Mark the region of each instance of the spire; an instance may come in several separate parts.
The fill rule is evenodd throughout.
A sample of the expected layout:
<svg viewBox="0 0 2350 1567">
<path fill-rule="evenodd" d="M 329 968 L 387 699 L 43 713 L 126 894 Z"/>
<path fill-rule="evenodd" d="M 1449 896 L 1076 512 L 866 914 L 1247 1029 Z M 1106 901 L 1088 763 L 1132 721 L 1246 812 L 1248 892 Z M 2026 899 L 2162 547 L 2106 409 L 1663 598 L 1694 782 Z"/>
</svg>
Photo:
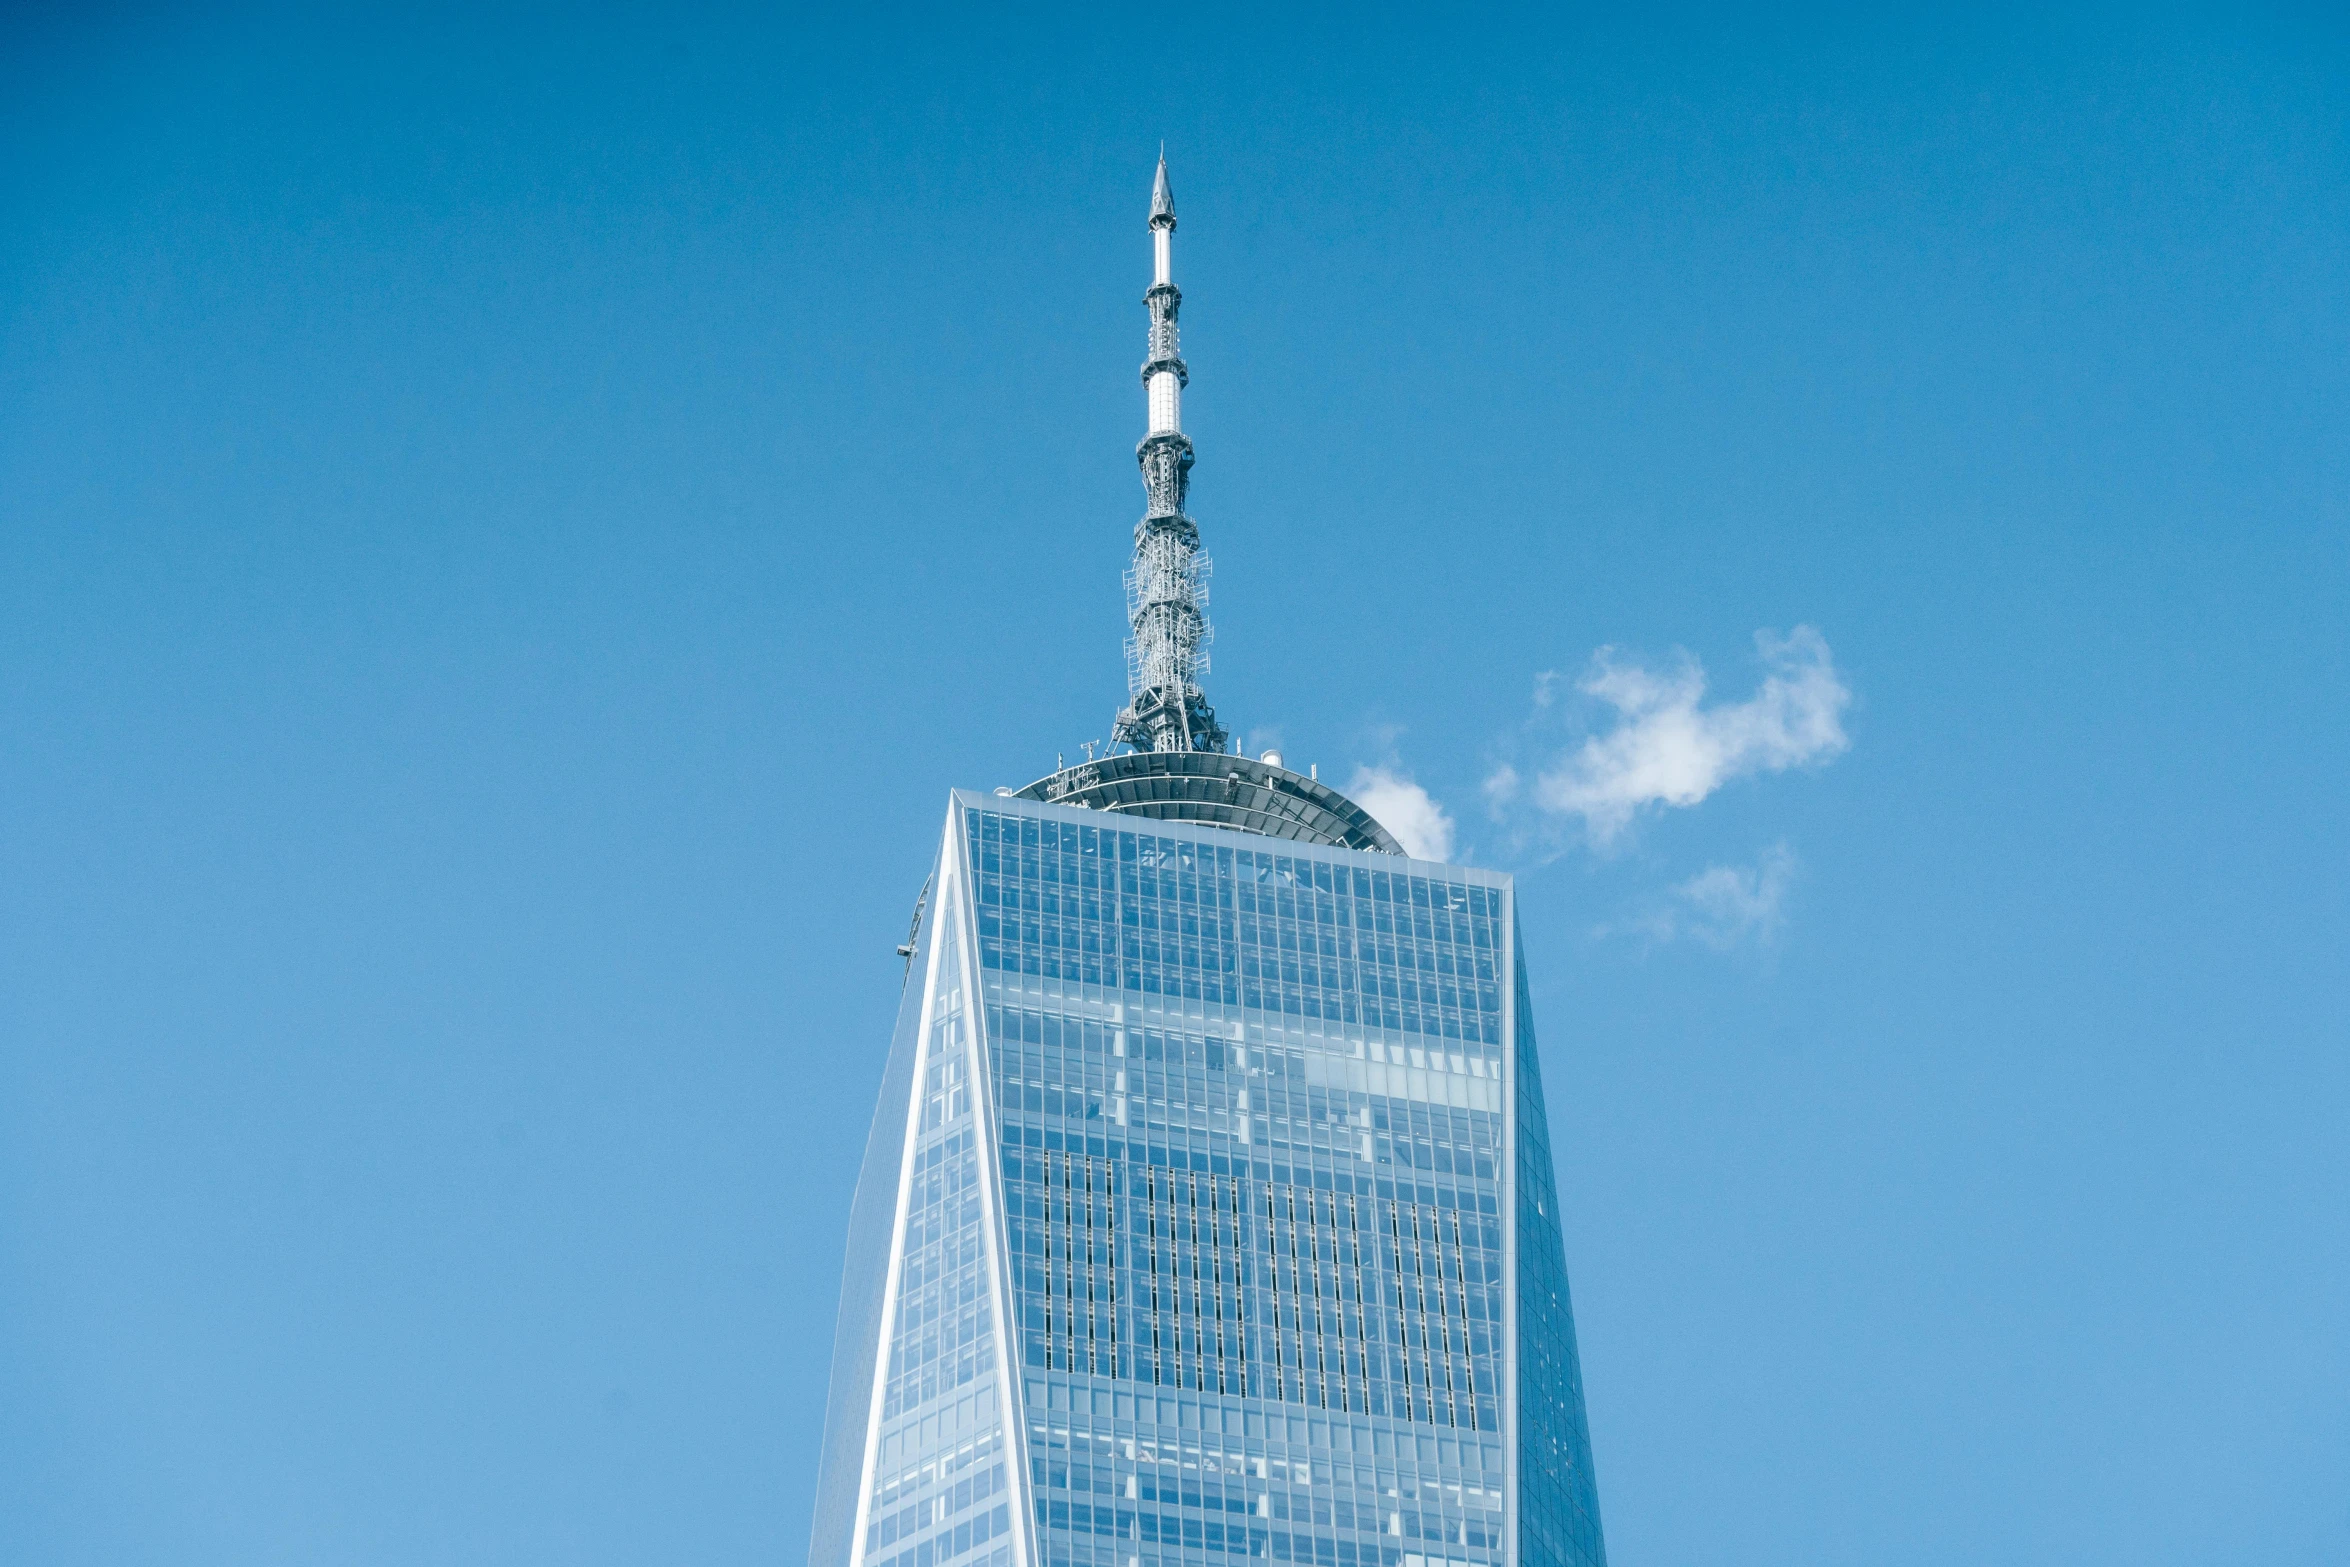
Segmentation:
<svg viewBox="0 0 2350 1567">
<path fill-rule="evenodd" d="M 1163 148 L 1156 173 L 1149 226 L 1153 237 L 1155 281 L 1144 297 L 1150 316 L 1148 357 L 1141 371 L 1147 395 L 1148 431 L 1136 449 L 1147 497 L 1146 515 L 1136 527 L 1134 557 L 1126 578 L 1132 632 L 1127 644 L 1130 702 L 1115 720 L 1114 740 L 1142 752 L 1223 751 L 1228 739 L 1196 681 L 1208 668 L 1206 646 L 1212 635 L 1205 613 L 1209 562 L 1199 548 L 1198 526 L 1183 511 L 1194 451 L 1181 426 L 1181 397 L 1189 375 L 1179 353 L 1178 316 L 1181 296 L 1172 279 L 1172 236 L 1176 222 Z"/>
<path fill-rule="evenodd" d="M 1176 226 L 1176 217 L 1163 148 L 1162 147 L 1157 169 L 1153 193 L 1150 223 L 1153 230 L 1163 226 L 1171 230 Z"/>
</svg>

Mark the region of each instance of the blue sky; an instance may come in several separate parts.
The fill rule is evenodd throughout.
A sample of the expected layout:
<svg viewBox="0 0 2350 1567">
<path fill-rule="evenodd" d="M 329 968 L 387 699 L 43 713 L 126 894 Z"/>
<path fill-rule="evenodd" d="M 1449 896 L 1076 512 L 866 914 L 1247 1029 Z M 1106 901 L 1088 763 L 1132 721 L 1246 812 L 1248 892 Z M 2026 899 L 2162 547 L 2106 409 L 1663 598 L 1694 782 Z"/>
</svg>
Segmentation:
<svg viewBox="0 0 2350 1567">
<path fill-rule="evenodd" d="M 1253 746 L 1427 796 L 1465 859 L 1517 873 L 1550 1082 L 1603 1508 L 1617 1564 L 2316 1564 L 2350 1560 L 2350 908 L 2341 784 L 2350 755 L 2350 85 L 2342 24 L 2275 9 L 1976 12 L 1944 21 L 1569 12 L 911 12 L 891 20 L 677 9 L 348 11 L 15 10 L 0 90 L 0 1560 L 48 1563 L 766 1562 L 803 1553 L 846 1207 L 897 988 L 894 954 L 952 787 L 1024 783 L 1105 730 L 1122 692 L 1120 568 L 1135 515 L 1149 163 L 1164 138 L 1178 195 L 1196 512 L 1216 561 L 1214 702 Z"/>
</svg>

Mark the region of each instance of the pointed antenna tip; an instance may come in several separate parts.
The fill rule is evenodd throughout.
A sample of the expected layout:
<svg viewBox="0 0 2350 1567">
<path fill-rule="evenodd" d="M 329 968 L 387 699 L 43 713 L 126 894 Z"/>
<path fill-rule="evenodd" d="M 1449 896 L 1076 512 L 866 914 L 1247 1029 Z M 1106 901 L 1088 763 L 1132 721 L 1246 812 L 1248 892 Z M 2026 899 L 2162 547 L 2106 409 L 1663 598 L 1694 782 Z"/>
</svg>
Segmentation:
<svg viewBox="0 0 2350 1567">
<path fill-rule="evenodd" d="M 1151 218 L 1154 227 L 1163 220 L 1171 227 L 1175 217 L 1174 207 L 1162 143 L 1161 152 L 1155 176 L 1152 200 Z"/>
</svg>

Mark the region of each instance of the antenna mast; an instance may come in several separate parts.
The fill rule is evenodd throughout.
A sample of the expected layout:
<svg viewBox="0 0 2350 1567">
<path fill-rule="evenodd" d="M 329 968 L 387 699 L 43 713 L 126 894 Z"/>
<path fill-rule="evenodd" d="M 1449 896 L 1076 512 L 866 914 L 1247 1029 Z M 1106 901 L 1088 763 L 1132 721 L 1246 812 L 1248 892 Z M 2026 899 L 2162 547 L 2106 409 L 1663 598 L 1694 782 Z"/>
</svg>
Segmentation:
<svg viewBox="0 0 2350 1567">
<path fill-rule="evenodd" d="M 1130 701 L 1114 721 L 1113 742 L 1152 752 L 1224 751 L 1229 739 L 1196 681 L 1208 669 L 1207 645 L 1213 635 L 1206 617 L 1208 559 L 1200 549 L 1197 525 L 1183 511 L 1194 450 L 1181 428 L 1181 396 L 1189 375 L 1179 352 L 1177 321 L 1181 296 L 1172 279 L 1171 250 L 1176 218 L 1163 152 L 1157 167 L 1149 225 L 1154 240 L 1155 280 L 1145 297 L 1150 316 L 1149 353 L 1142 370 L 1148 405 L 1148 431 L 1136 449 L 1147 495 L 1146 515 L 1136 527 L 1134 559 L 1125 576 L 1131 627 L 1127 648 Z"/>
</svg>

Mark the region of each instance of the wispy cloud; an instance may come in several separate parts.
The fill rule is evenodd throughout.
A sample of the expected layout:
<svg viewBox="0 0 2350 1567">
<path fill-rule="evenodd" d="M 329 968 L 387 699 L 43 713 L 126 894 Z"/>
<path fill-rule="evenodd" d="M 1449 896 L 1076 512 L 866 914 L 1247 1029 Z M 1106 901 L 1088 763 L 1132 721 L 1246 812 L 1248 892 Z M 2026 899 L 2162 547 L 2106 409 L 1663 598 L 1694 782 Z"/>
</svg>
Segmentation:
<svg viewBox="0 0 2350 1567">
<path fill-rule="evenodd" d="M 1765 851 L 1754 866 L 1714 865 L 1672 889 L 1682 908 L 1682 929 L 1693 938 L 1720 950 L 1751 941 L 1767 945 L 1776 939 L 1783 925 L 1785 897 L 1797 871 L 1796 855 L 1783 842 Z"/>
<path fill-rule="evenodd" d="M 1453 857 L 1455 826 L 1450 817 L 1428 791 L 1405 775 L 1388 766 L 1359 766 L 1345 792 L 1393 834 L 1409 855 L 1420 859 L 1448 861 Z"/>
<path fill-rule="evenodd" d="M 1753 866 L 1714 865 L 1671 888 L 1666 901 L 1642 915 L 1598 929 L 1600 935 L 1635 934 L 1661 944 L 1686 937 L 1723 952 L 1744 946 L 1768 947 L 1774 944 L 1784 924 L 1786 897 L 1799 869 L 1796 856 L 1785 843 L 1766 848 Z"/>
<path fill-rule="evenodd" d="M 1615 725 L 1537 768 L 1530 780 L 1507 762 L 1494 769 L 1482 787 L 1489 807 L 1498 817 L 1523 801 L 1553 819 L 1578 821 L 1593 846 L 1606 848 L 1625 832 L 1645 806 L 1692 807 L 1733 778 L 1827 761 L 1850 746 L 1840 718 L 1852 699 L 1823 636 L 1807 625 L 1783 635 L 1757 631 L 1755 642 L 1767 675 L 1753 697 L 1741 702 L 1705 706 L 1706 677 L 1698 660 L 1684 652 L 1661 670 L 1602 647 L 1575 688 L 1614 709 Z M 1557 677 L 1547 674 L 1536 683 L 1537 711 L 1557 706 Z"/>
</svg>

